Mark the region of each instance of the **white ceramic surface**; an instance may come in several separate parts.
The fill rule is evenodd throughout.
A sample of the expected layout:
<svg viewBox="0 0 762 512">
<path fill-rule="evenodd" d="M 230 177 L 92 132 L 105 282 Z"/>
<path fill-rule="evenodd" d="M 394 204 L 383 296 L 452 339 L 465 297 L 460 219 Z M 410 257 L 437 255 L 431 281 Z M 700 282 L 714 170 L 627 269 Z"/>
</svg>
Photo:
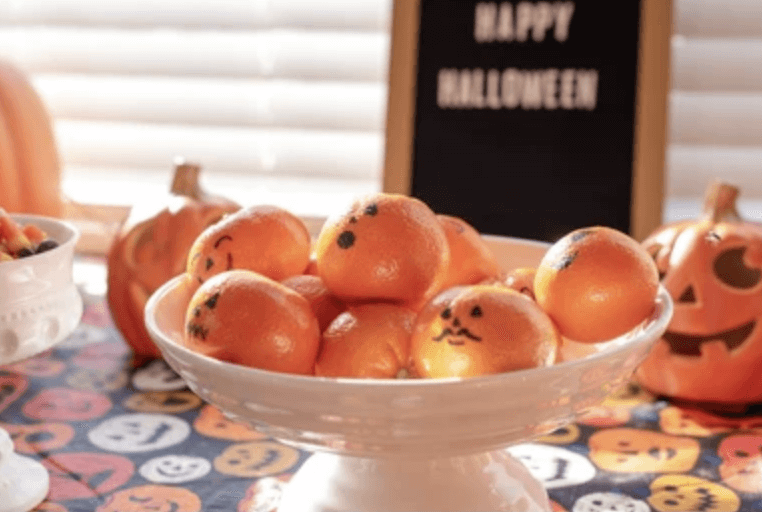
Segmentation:
<svg viewBox="0 0 762 512">
<path fill-rule="evenodd" d="M 46 252 L 17 260 L 0 262 L 0 365 L 10 364 L 33 356 L 50 348 L 70 334 L 77 327 L 83 312 L 83 301 L 73 280 L 74 249 L 80 233 L 70 224 L 53 218 L 30 215 L 10 215 L 20 225 L 34 223 L 51 238 L 58 242 L 59 246 Z M 31 510 L 43 500 L 49 490 L 49 478 L 47 470 L 36 460 L 13 453 L 12 443 L 6 431 L 0 428 L 0 512 L 25 512 Z"/>
<path fill-rule="evenodd" d="M 664 332 L 672 313 L 672 303 L 666 291 L 660 290 L 653 317 L 624 337 L 596 345 L 583 357 L 549 367 L 467 379 L 340 379 L 281 374 L 233 365 L 192 352 L 181 345 L 184 313 L 188 298 L 179 287 L 177 277 L 157 290 L 146 305 L 146 325 L 169 365 L 183 377 L 192 390 L 236 419 L 252 423 L 257 429 L 285 443 L 320 453 L 312 456 L 294 476 L 285 492 L 280 512 L 322 510 L 548 510 L 547 494 L 502 448 L 545 434 L 571 421 L 626 382 L 657 338 Z M 484 236 L 505 269 L 537 265 L 548 244 L 518 239 Z"/>
<path fill-rule="evenodd" d="M 13 220 L 22 225 L 32 222 L 36 224 L 60 245 L 55 249 L 29 257 L 0 263 L 0 364 L 9 364 L 35 355 L 53 346 L 71 333 L 79 323 L 83 310 L 82 299 L 73 280 L 72 272 L 75 245 L 79 235 L 76 229 L 68 223 L 51 218 L 28 215 L 12 215 Z"/>
</svg>

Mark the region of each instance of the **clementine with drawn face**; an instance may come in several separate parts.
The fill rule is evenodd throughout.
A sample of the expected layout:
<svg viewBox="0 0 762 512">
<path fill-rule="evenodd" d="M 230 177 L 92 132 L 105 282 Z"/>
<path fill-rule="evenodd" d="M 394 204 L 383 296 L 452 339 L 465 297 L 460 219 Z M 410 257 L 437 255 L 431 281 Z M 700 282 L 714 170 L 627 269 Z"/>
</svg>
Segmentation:
<svg viewBox="0 0 762 512">
<path fill-rule="evenodd" d="M 318 273 L 330 291 L 339 298 L 348 302 L 392 301 L 419 307 L 439 289 L 445 278 L 450 259 L 448 242 L 443 228 L 430 208 L 420 200 L 400 194 L 377 193 L 355 201 L 345 214 L 328 220 L 322 228 L 315 245 L 315 256 Z"/>
<path fill-rule="evenodd" d="M 423 377 L 466 377 L 546 366 L 554 361 L 559 341 L 559 336 L 553 323 L 537 304 L 516 291 L 503 287 L 484 285 L 474 285 L 450 289 L 434 299 L 420 312 L 414 327 L 411 346 L 411 373 Z"/>
<path fill-rule="evenodd" d="M 244 269 L 257 272 L 275 280 L 281 280 L 292 275 L 301 274 L 308 266 L 310 255 L 310 235 L 303 221 L 287 210 L 273 206 L 259 205 L 242 209 L 225 217 L 205 230 L 197 237 L 188 254 L 186 271 L 201 283 L 205 282 L 208 278 L 221 272 L 234 269 Z"/>
</svg>

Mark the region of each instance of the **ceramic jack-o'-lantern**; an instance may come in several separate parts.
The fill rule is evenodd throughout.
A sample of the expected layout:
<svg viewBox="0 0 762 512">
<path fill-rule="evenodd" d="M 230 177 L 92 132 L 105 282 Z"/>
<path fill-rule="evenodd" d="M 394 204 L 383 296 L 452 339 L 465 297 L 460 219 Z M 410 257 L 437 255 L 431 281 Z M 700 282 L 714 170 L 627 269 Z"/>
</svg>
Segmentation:
<svg viewBox="0 0 762 512">
<path fill-rule="evenodd" d="M 674 315 L 666 333 L 657 343 L 637 372 L 638 382 L 654 393 L 731 411 L 750 403 L 762 401 L 762 378 L 758 375 L 762 362 L 762 225 L 743 220 L 736 210 L 737 187 L 717 181 L 706 190 L 703 218 L 662 226 L 642 243 L 654 258 L 662 278 L 662 283 L 674 300 Z"/>
<path fill-rule="evenodd" d="M 175 172 L 170 194 L 166 201 L 158 204 L 136 205 L 109 249 L 107 260 L 108 280 L 108 290 L 107 297 L 114 322 L 139 361 L 162 356 L 152 341 L 144 325 L 144 307 L 150 295 L 169 279 L 184 272 L 188 253 L 195 240 L 204 229 L 218 221 L 225 215 L 239 210 L 241 206 L 224 198 L 206 193 L 199 185 L 200 166 L 179 160 L 175 164 Z"/>
</svg>

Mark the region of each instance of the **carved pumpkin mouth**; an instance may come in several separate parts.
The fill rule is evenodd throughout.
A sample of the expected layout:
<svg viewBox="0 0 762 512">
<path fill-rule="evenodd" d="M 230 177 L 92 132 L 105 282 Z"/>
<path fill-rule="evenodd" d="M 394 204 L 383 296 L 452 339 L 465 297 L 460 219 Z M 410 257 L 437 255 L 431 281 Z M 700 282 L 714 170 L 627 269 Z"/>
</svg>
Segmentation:
<svg viewBox="0 0 762 512">
<path fill-rule="evenodd" d="M 742 345 L 752 332 L 756 326 L 756 320 L 751 321 L 735 328 L 720 332 L 702 336 L 696 335 L 689 335 L 668 331 L 662 336 L 669 346 L 672 353 L 680 355 L 697 357 L 701 355 L 701 345 L 706 342 L 719 340 L 723 342 L 729 352 L 730 352 Z"/>
</svg>

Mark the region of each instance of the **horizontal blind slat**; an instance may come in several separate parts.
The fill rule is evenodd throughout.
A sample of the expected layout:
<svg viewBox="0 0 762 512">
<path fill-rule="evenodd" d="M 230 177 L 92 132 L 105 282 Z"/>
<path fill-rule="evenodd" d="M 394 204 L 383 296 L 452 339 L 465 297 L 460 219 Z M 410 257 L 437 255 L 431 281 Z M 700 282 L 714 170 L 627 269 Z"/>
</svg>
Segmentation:
<svg viewBox="0 0 762 512">
<path fill-rule="evenodd" d="M 389 33 L 329 32 L 276 30 L 255 32 L 235 31 L 192 31 L 49 28 L 0 28 L 0 58 L 7 58 L 28 73 L 62 72 L 66 73 L 143 74 L 197 76 L 268 77 L 323 80 L 385 81 L 388 61 Z"/>
<path fill-rule="evenodd" d="M 727 94 L 695 92 L 688 93 L 676 91 L 670 95 L 670 115 L 669 138 L 671 143 L 683 144 L 734 145 L 741 146 L 762 145 L 762 94 Z"/>
<path fill-rule="evenodd" d="M 69 120 L 55 120 L 54 130 L 62 160 L 65 164 L 95 167 L 158 168 L 168 165 L 178 155 L 201 163 L 206 167 L 233 174 L 263 174 L 295 176 L 316 176 L 347 178 L 371 178 L 380 176 L 383 146 L 383 137 L 381 133 L 211 127 Z"/>
<path fill-rule="evenodd" d="M 0 23 L 94 26 L 99 25 L 127 27 L 181 27 L 258 28 L 278 26 L 331 29 L 374 30 L 387 30 L 390 22 L 391 0 L 276 0 L 199 0 L 88 0 L 25 0 L 0 2 Z"/>
<path fill-rule="evenodd" d="M 722 178 L 738 185 L 742 190 L 745 197 L 762 197 L 762 182 L 759 163 L 762 162 L 762 145 L 756 146 L 738 147 L 670 144 L 667 150 L 666 160 L 665 189 L 668 196 L 702 196 L 708 183 L 717 178 Z"/>
<path fill-rule="evenodd" d="M 695 91 L 721 91 L 762 92 L 762 31 L 757 40 L 710 39 L 690 39 L 675 37 L 672 42 L 672 90 Z"/>
<path fill-rule="evenodd" d="M 309 176 L 281 176 L 226 174 L 213 166 L 204 166 L 201 175 L 201 185 L 209 192 L 225 196 L 245 206 L 259 204 L 272 204 L 286 208 L 298 215 L 311 216 L 325 216 L 340 212 L 355 198 L 362 194 L 378 192 L 381 186 L 380 177 L 351 178 Z M 162 204 L 170 187 L 172 175 L 170 166 L 135 168 L 68 165 L 63 168 L 62 190 L 67 197 L 82 204 L 123 205 L 139 201 L 146 204 Z"/>
<path fill-rule="evenodd" d="M 762 3 L 758 0 L 675 0 L 673 5 L 674 25 L 674 30 L 676 34 L 692 37 L 707 37 L 758 38 L 762 32 Z"/>
<path fill-rule="evenodd" d="M 135 122 L 243 126 L 261 126 L 347 130 L 378 131 L 383 129 L 385 119 L 386 85 L 380 83 L 196 78 L 192 77 L 146 77 L 69 74 L 41 74 L 32 76 L 32 83 L 46 104 L 51 115 L 58 119 L 116 120 Z"/>
</svg>

